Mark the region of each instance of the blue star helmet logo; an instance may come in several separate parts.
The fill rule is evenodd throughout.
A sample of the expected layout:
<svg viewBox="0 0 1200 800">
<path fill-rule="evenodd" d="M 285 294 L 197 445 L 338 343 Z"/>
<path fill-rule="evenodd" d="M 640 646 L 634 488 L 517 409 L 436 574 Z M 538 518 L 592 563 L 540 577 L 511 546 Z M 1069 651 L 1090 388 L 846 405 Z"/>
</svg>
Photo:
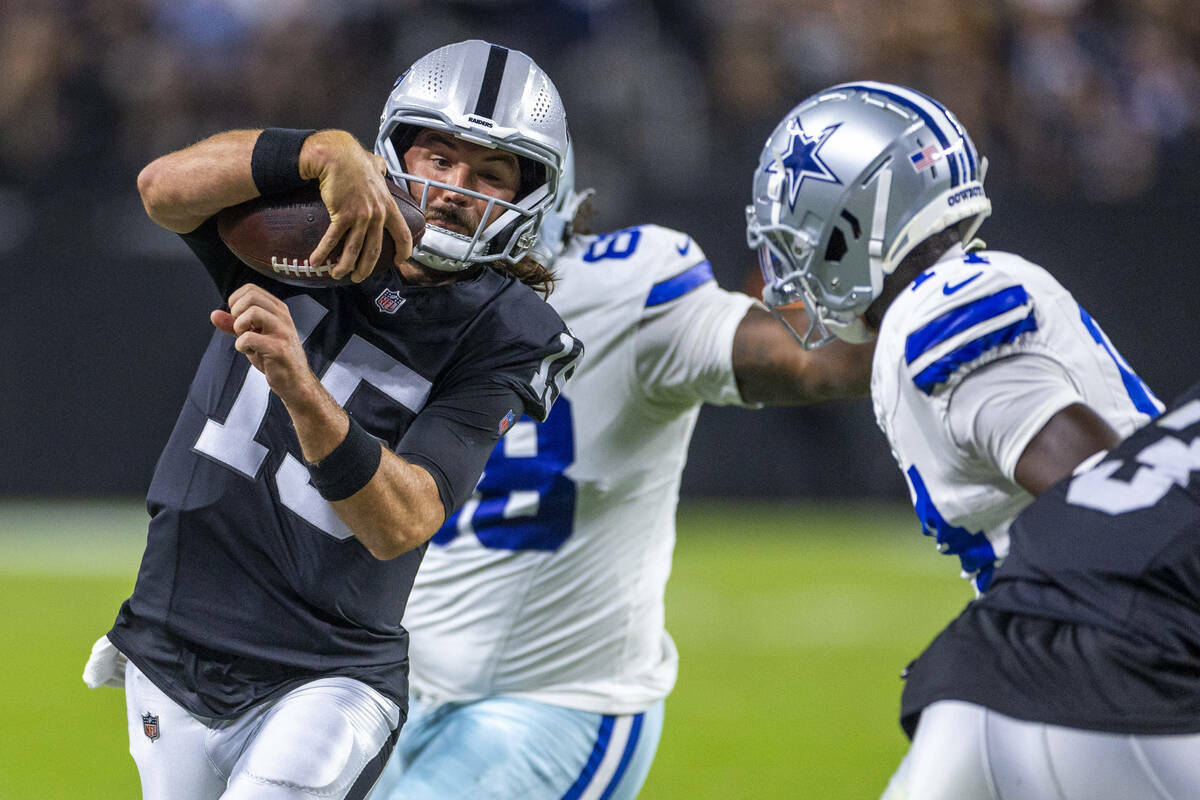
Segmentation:
<svg viewBox="0 0 1200 800">
<path fill-rule="evenodd" d="M 777 161 L 770 162 L 764 171 L 774 173 L 776 163 L 781 164 L 786 174 L 789 208 L 794 211 L 799 191 L 805 178 L 840 184 L 840 180 L 821 159 L 819 153 L 820 149 L 842 123 L 836 123 L 825 128 L 815 136 L 811 136 L 803 130 L 797 117 L 788 122 L 788 130 L 791 135 L 787 151 L 781 154 Z"/>
</svg>

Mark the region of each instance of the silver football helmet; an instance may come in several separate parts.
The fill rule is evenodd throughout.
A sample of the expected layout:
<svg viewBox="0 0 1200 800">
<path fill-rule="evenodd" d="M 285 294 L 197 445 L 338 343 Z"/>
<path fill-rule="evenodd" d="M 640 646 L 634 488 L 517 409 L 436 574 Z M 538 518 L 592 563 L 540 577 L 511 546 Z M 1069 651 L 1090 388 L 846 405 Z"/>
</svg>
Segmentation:
<svg viewBox="0 0 1200 800">
<path fill-rule="evenodd" d="M 824 345 L 836 337 L 861 343 L 872 338 L 859 317 L 882 290 L 883 280 L 918 243 L 962 220 L 970 219 L 962 238 L 967 243 L 992 209 L 982 185 L 987 161 L 980 159 L 966 131 L 944 105 L 912 89 L 886 83 L 863 82 L 837 85 L 806 99 L 789 112 L 768 138 L 753 180 L 753 203 L 746 208 L 748 245 L 758 250 L 765 284 L 762 299 L 772 310 L 802 302 L 810 318 L 810 328 L 800 340 L 805 349 Z"/>
<path fill-rule="evenodd" d="M 554 203 L 568 146 L 566 118 L 561 98 L 548 76 L 526 54 L 476 39 L 441 47 L 417 60 L 397 81 L 383 109 L 374 151 L 384 159 L 392 178 L 422 186 L 418 200 L 424 211 L 431 186 L 486 200 L 485 222 L 497 206 L 504 211 L 491 225 L 482 223 L 471 237 L 430 224 L 412 257 L 430 268 L 455 272 L 479 263 L 518 261 L 535 245 L 542 218 Z M 472 143 L 515 153 L 521 167 L 521 185 L 512 203 L 409 173 L 403 157 L 420 128 L 436 129 Z"/>
</svg>

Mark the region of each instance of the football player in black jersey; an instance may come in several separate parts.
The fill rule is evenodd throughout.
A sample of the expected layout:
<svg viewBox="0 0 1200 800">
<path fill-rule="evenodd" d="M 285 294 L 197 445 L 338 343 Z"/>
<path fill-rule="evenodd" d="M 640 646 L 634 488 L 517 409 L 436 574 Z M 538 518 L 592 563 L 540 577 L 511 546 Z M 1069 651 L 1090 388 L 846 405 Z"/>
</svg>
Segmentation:
<svg viewBox="0 0 1200 800">
<path fill-rule="evenodd" d="M 374 783 L 407 711 L 407 636 L 400 619 L 428 538 L 470 494 L 495 443 L 521 413 L 543 420 L 582 350 L 554 311 L 530 286 L 546 289 L 550 274 L 526 260 L 542 215 L 552 201 L 569 140 L 558 94 L 544 73 L 524 54 L 478 41 L 489 52 L 483 69 L 458 71 L 425 92 L 470 94 L 470 114 L 453 119 L 387 103 L 383 120 L 392 132 L 387 153 L 374 156 L 345 131 L 229 131 L 160 158 L 145 167 L 137 182 L 148 213 L 159 225 L 179 233 L 205 266 L 227 304 L 210 316 L 216 328 L 148 490 L 149 534 L 135 589 L 94 651 L 84 675 L 90 685 L 125 685 L 131 746 L 146 798 L 362 798 Z M 356 282 L 324 290 L 283 285 L 249 270 L 234 257 L 216 233 L 216 212 L 254 197 L 295 188 L 316 180 L 334 222 L 309 260 L 321 264 L 340 239 L 345 247 L 333 274 Z M 422 201 L 427 233 L 416 250 L 384 183 L 385 168 Z M 373 269 L 385 229 L 397 243 L 395 267 Z"/>
<path fill-rule="evenodd" d="M 908 668 L 900 719 L 913 744 L 884 795 L 884 800 L 996 800 L 1001 797 L 1028 800 L 1184 800 L 1200 793 L 1200 387 L 1199 383 L 1174 403 L 1169 411 L 1108 452 L 1095 455 L 1019 515 L 1012 526 L 1012 547 L 987 594 L 972 602 Z"/>
</svg>

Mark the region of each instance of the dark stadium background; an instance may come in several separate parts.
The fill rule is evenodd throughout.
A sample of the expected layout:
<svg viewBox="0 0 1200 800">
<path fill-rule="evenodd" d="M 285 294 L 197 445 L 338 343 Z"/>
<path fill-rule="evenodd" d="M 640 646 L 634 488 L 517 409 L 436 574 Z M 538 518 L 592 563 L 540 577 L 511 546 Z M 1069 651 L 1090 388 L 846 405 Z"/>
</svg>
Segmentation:
<svg viewBox="0 0 1200 800">
<path fill-rule="evenodd" d="M 1194 255 L 1200 194 L 1200 22 L 1191 0 L 856 1 L 852 0 L 562 0 L 546 2 L 157 0 L 0 0 L 0 415 L 0 496 L 135 496 L 143 494 L 208 336 L 216 292 L 180 241 L 147 221 L 136 196 L 135 175 L 149 159 L 222 129 L 253 126 L 344 127 L 371 143 L 384 98 L 397 76 L 414 58 L 443 43 L 476 36 L 526 51 L 556 79 L 578 150 L 579 185 L 597 187 L 598 229 L 653 222 L 684 229 L 700 241 L 725 287 L 754 286 L 753 258 L 744 246 L 743 211 L 760 146 L 779 117 L 810 92 L 841 80 L 878 79 L 910 84 L 948 103 L 992 162 L 988 185 L 996 211 L 980 233 L 991 246 L 1017 252 L 1053 271 L 1101 324 L 1125 357 L 1164 400 L 1200 377 L 1195 319 L 1200 293 Z M 683 488 L 687 496 L 903 498 L 905 489 L 866 401 L 758 413 L 706 408 L 698 427 Z"/>
</svg>

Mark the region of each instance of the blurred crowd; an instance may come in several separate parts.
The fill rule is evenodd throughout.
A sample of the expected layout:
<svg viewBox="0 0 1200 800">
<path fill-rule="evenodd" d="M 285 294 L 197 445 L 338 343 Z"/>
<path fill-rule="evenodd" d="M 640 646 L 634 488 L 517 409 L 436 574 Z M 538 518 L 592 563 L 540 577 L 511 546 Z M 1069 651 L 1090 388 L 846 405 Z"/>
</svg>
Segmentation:
<svg viewBox="0 0 1200 800">
<path fill-rule="evenodd" d="M 0 266 L 7 290 L 0 293 L 0 410 L 15 433 L 0 450 L 0 492 L 141 492 L 208 329 L 204 321 L 216 295 L 180 240 L 148 222 L 136 193 L 136 172 L 152 158 L 224 129 L 261 126 L 342 127 L 371 145 L 385 97 L 406 65 L 437 46 L 478 37 L 528 52 L 553 77 L 563 96 L 578 155 L 579 183 L 598 189 L 593 227 L 603 230 L 651 221 L 686 230 L 702 244 L 722 285 L 756 292 L 754 260 L 745 245 L 743 212 L 761 145 L 778 120 L 807 94 L 839 81 L 873 79 L 905 83 L 939 98 L 957 113 L 993 166 L 987 182 L 997 210 L 982 232 L 990 242 L 1043 262 L 1067 283 L 1150 384 L 1169 396 L 1200 369 L 1192 342 L 1197 292 L 1192 265 L 1194 210 L 1200 199 L 1200 18 L 1193 0 L 111 0 L 0 0 Z M 684 489 L 694 493 L 904 495 L 904 486 L 864 404 L 771 410 L 749 415 L 713 408 L 697 431 Z M 757 461 L 746 442 L 771 442 L 776 458 Z M 116 463 L 107 454 L 113 440 L 130 444 Z"/>
<path fill-rule="evenodd" d="M 369 144 L 383 99 L 398 74 L 413 59 L 439 44 L 463 38 L 485 38 L 529 52 L 558 82 L 579 147 L 582 181 L 600 187 L 601 206 L 617 225 L 646 218 L 700 192 L 729 192 L 741 200 L 761 142 L 783 112 L 806 94 L 837 81 L 870 78 L 906 83 L 944 100 L 973 133 L 981 151 L 1004 166 L 1002 179 L 1039 192 L 1105 202 L 1133 200 L 1151 188 L 1178 144 L 1193 139 L 1200 121 L 1200 17 L 1192 0 L 438 0 L 72 0 L 0 0 L 0 207 L 0 253 L 51 203 L 87 194 L 93 203 L 128 207 L 137 168 L 155 156 L 223 128 L 274 125 L 346 127 Z"/>
</svg>

